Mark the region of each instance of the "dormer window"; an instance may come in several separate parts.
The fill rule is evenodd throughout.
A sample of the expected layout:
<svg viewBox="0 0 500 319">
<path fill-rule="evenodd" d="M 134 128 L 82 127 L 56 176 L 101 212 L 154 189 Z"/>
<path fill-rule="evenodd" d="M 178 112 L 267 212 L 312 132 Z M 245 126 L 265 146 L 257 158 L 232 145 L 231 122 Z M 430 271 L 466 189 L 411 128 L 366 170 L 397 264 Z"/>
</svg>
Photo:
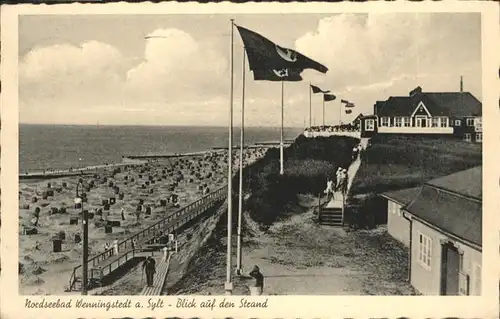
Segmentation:
<svg viewBox="0 0 500 319">
<path fill-rule="evenodd" d="M 461 126 L 461 120 L 455 120 L 455 126 Z"/>
<path fill-rule="evenodd" d="M 466 121 L 467 126 L 474 126 L 474 118 L 467 118 Z"/>
</svg>

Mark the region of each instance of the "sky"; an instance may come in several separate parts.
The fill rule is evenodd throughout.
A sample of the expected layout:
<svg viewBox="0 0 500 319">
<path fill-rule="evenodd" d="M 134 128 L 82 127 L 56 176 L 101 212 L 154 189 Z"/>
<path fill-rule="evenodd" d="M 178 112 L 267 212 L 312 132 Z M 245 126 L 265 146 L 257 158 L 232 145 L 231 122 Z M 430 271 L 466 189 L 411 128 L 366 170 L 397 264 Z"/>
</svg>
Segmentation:
<svg viewBox="0 0 500 319">
<path fill-rule="evenodd" d="M 481 20 L 479 13 L 402 13 L 350 14 L 232 15 L 52 15 L 22 16 L 19 20 L 19 106 L 21 123 L 53 124 L 128 125 L 182 125 L 227 126 L 230 106 L 230 18 L 234 18 L 236 23 L 261 34 L 282 47 L 294 49 L 327 66 L 330 70 L 325 74 L 305 69 L 302 82 L 286 82 L 284 86 L 284 126 L 302 127 L 309 124 L 309 82 L 335 94 L 338 100 L 326 103 L 326 124 L 349 122 L 360 113 L 371 114 L 376 100 L 386 100 L 390 96 L 406 96 L 413 88 L 420 86 L 427 92 L 459 91 L 460 75 L 464 80 L 464 88 L 481 100 Z M 281 117 L 281 86 L 279 82 L 255 81 L 247 69 L 245 87 L 245 126 L 279 126 Z M 241 116 L 243 60 L 242 40 L 234 28 L 234 124 L 239 125 Z M 312 95 L 312 110 L 313 124 L 322 124 L 322 95 Z M 349 100 L 356 105 L 352 114 L 344 114 L 340 99 Z M 146 40 L 147 35 L 160 36 Z"/>
</svg>

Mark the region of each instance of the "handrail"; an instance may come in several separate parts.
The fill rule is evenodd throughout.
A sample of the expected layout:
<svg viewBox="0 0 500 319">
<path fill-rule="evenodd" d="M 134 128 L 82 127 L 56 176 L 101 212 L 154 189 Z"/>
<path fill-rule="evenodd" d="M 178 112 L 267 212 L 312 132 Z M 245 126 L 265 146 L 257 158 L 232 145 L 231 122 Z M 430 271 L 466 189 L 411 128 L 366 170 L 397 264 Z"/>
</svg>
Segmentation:
<svg viewBox="0 0 500 319">
<path fill-rule="evenodd" d="M 183 216 L 194 208 L 195 209 L 207 203 L 206 200 L 208 199 L 210 204 L 205 208 L 208 208 L 213 202 L 221 199 L 226 193 L 223 191 L 227 188 L 227 184 L 208 194 L 207 194 L 185 206 L 171 213 L 167 216 L 130 236 L 118 243 L 118 250 L 121 251 L 127 250 L 128 242 L 131 249 L 134 238 L 135 239 L 143 238 L 151 234 L 152 231 L 156 232 L 158 227 L 159 228 L 171 220 L 172 217 L 178 217 Z M 92 266 L 95 266 L 101 261 L 105 260 L 113 255 L 113 247 L 107 250 L 94 256 L 87 261 L 88 264 L 92 263 Z M 83 266 L 81 264 L 73 268 L 72 276 L 70 276 L 69 289 L 72 289 L 76 281 L 76 271 Z M 121 255 L 116 261 L 111 262 L 111 264 L 121 259 L 124 255 Z M 129 253 L 128 250 L 125 255 Z M 152 235 L 153 238 L 156 235 Z"/>
</svg>

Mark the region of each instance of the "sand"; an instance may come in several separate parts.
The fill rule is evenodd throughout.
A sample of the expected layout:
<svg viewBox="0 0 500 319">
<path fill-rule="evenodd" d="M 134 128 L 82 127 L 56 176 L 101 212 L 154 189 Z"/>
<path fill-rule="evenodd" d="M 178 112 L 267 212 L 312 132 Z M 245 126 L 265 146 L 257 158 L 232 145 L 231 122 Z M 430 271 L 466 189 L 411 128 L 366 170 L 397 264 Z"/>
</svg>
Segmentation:
<svg viewBox="0 0 500 319">
<path fill-rule="evenodd" d="M 80 243 L 75 243 L 75 234 L 81 234 L 81 221 L 76 225 L 70 225 L 70 216 L 78 217 L 81 209 L 75 209 L 74 202 L 78 181 L 81 177 L 85 186 L 93 183 L 94 187 L 84 189 L 88 200 L 82 205 L 90 212 L 103 208 L 103 200 L 110 200 L 113 196 L 117 202 L 109 207 L 109 220 L 120 221 L 121 225 L 113 228 L 113 233 L 105 234 L 101 216 L 95 215 L 89 222 L 89 241 L 90 257 L 103 251 L 106 243 L 110 244 L 116 239 L 121 240 L 153 223 L 177 208 L 170 202 L 165 206 L 160 206 L 160 200 L 166 200 L 173 194 L 177 195 L 180 207 L 189 204 L 205 194 L 225 185 L 227 173 L 227 151 L 219 151 L 196 156 L 162 159 L 156 159 L 145 164 L 98 168 L 86 175 L 36 180 L 21 180 L 19 187 L 19 256 L 20 294 L 64 294 L 74 267 L 80 264 L 82 247 Z M 245 163 L 254 161 L 265 153 L 265 148 L 247 149 L 243 157 Z M 59 237 L 59 232 L 64 232 L 65 238 L 62 242 L 62 252 L 53 252 L 52 238 Z M 151 215 L 141 213 L 137 222 L 135 212 L 141 198 L 145 205 L 151 208 Z M 38 225 L 34 227 L 36 207 L 40 209 Z M 233 163 L 237 169 L 239 152 L 235 151 Z M 29 235 L 23 233 L 23 228 L 30 230 L 35 229 L 37 233 Z M 120 211 L 123 207 L 126 220 L 122 220 Z M 53 195 L 45 198 L 44 193 L 53 191 Z"/>
</svg>

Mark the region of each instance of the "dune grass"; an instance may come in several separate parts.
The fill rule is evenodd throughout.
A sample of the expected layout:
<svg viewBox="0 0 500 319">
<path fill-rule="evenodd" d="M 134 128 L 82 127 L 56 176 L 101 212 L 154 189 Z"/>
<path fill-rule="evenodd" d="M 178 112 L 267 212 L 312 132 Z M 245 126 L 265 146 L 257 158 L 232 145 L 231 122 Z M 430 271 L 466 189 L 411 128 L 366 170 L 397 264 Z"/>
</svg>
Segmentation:
<svg viewBox="0 0 500 319">
<path fill-rule="evenodd" d="M 387 201 L 380 197 L 380 193 L 414 187 L 418 186 L 432 179 L 470 168 L 481 165 L 482 161 L 482 144 L 475 144 L 450 138 L 408 136 L 379 136 L 370 139 L 371 146 L 361 154 L 362 162 L 352 184 L 347 202 L 346 213 L 346 221 L 352 228 L 371 228 L 387 222 Z"/>
<path fill-rule="evenodd" d="M 245 182 L 244 192 L 251 194 L 246 206 L 251 213 L 251 217 L 257 222 L 263 225 L 268 226 L 297 207 L 297 194 L 316 194 L 325 190 L 327 177 L 333 175 L 338 166 L 348 167 L 352 160 L 352 148 L 360 141 L 354 138 L 334 136 L 310 139 L 300 135 L 284 153 L 284 175 L 279 174 L 280 167 L 279 160 L 279 149 L 270 149 L 262 159 L 243 170 Z M 235 190 L 237 190 L 237 178 L 235 178 Z"/>
<path fill-rule="evenodd" d="M 475 144 L 455 139 L 431 137 L 405 136 L 387 136 L 379 135 L 371 139 L 371 146 L 362 155 L 362 163 L 352 185 L 351 195 L 378 193 L 417 186 L 429 180 L 480 165 L 482 161 L 482 144 Z"/>
</svg>

